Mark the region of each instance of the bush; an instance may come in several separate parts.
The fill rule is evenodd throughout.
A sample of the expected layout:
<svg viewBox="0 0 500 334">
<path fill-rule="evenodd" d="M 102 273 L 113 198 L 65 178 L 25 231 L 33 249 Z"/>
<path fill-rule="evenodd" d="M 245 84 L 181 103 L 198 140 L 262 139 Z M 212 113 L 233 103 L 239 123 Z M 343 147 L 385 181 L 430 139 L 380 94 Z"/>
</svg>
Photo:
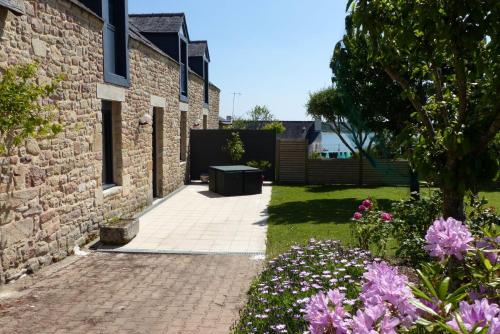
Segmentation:
<svg viewBox="0 0 500 334">
<path fill-rule="evenodd" d="M 391 228 L 392 215 L 386 212 L 378 210 L 376 202 L 366 198 L 358 207 L 358 211 L 353 214 L 353 224 L 350 224 L 353 237 L 358 246 L 364 249 L 370 249 L 370 245 L 376 245 L 377 253 L 380 255 L 385 255 L 387 242 L 390 236 Z"/>
<path fill-rule="evenodd" d="M 370 253 L 359 249 L 349 249 L 343 248 L 338 241 L 319 241 L 311 240 L 307 246 L 303 247 L 294 246 L 289 252 L 283 254 L 271 261 L 250 289 L 248 302 L 246 306 L 241 312 L 239 322 L 233 328 L 233 333 L 262 333 L 271 332 L 302 333 L 307 330 L 308 324 L 304 317 L 305 309 L 310 296 L 334 286 L 345 293 L 347 298 L 355 298 L 359 293 L 361 286 L 361 277 L 364 271 L 364 265 L 370 261 Z"/>
<path fill-rule="evenodd" d="M 395 254 L 401 260 L 410 264 L 416 264 L 429 259 L 427 252 L 423 248 L 425 244 L 425 235 L 430 225 L 435 219 L 441 215 L 442 203 L 442 197 L 440 192 L 433 192 L 429 198 L 423 197 L 417 200 L 413 198 L 393 203 L 392 210 L 395 216 L 392 225 L 392 237 L 396 240 L 398 245 Z"/>
<path fill-rule="evenodd" d="M 425 242 L 425 236 L 429 227 L 434 220 L 442 216 L 442 195 L 440 191 L 435 191 L 428 197 L 422 197 L 417 200 L 414 198 L 393 203 L 392 210 L 394 213 L 391 235 L 396 240 L 398 245 L 395 254 L 402 261 L 412 265 L 415 265 L 429 260 L 429 254 L 424 250 Z M 487 201 L 473 194 L 469 194 L 467 206 L 468 217 L 465 223 L 468 227 L 474 236 L 482 236 L 484 228 L 493 225 L 500 226 L 500 218 L 492 208 L 487 207 Z"/>
<path fill-rule="evenodd" d="M 229 154 L 231 159 L 233 163 L 240 161 L 245 152 L 243 141 L 242 141 L 238 132 L 231 132 L 231 137 L 227 139 L 225 149 Z"/>
<path fill-rule="evenodd" d="M 247 162 L 247 165 L 251 167 L 260 169 L 263 171 L 264 171 L 271 167 L 271 163 L 270 162 L 266 160 L 262 160 L 256 161 L 252 160 Z"/>
</svg>

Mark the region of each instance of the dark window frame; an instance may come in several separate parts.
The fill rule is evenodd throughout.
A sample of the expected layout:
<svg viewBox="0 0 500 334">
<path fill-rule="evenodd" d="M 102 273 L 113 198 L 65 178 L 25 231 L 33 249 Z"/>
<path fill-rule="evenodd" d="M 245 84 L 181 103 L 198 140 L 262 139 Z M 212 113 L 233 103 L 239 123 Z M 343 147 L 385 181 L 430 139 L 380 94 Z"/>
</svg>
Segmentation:
<svg viewBox="0 0 500 334">
<path fill-rule="evenodd" d="M 114 154 L 113 129 L 113 104 L 111 101 L 103 100 L 101 109 L 102 115 L 102 181 L 103 189 L 105 190 L 116 186 L 115 177 L 115 162 L 113 154 Z"/>
<path fill-rule="evenodd" d="M 179 34 L 179 66 L 180 70 L 179 75 L 179 97 L 182 102 L 188 102 L 188 81 L 189 83 L 188 50 L 189 44 L 187 39 L 183 35 Z"/>
<path fill-rule="evenodd" d="M 128 41 L 128 0 L 102 0 L 102 16 L 104 20 L 103 45 L 104 57 L 104 81 L 113 84 L 129 88 L 130 84 L 129 62 Z M 110 15 L 112 10 L 114 15 Z"/>
<path fill-rule="evenodd" d="M 209 104 L 209 64 L 208 60 L 204 57 L 203 63 L 204 85 L 204 106 L 208 108 Z"/>
</svg>

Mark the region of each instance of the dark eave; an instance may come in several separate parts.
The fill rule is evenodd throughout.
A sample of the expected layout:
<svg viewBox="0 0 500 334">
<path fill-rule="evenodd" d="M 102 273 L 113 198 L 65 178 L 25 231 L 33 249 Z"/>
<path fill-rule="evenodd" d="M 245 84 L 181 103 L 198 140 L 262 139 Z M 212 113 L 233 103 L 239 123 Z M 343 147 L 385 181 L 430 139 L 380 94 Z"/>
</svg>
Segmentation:
<svg viewBox="0 0 500 334">
<path fill-rule="evenodd" d="M 24 4 L 22 0 L 0 0 L 0 7 L 4 7 L 8 9 L 16 15 L 18 16 L 20 15 L 24 15 L 25 13 L 25 8 Z"/>
<path fill-rule="evenodd" d="M 187 30 L 186 19 L 184 13 L 153 13 L 151 14 L 129 14 L 129 20 L 143 33 L 179 33 L 183 28 L 186 32 L 186 37 L 189 41 L 189 35 Z"/>
<path fill-rule="evenodd" d="M 191 41 L 189 45 L 189 57 L 203 57 L 206 55 L 207 60 L 210 61 L 210 58 L 208 48 L 208 42 L 204 40 L 200 40 L 202 41 Z"/>
</svg>

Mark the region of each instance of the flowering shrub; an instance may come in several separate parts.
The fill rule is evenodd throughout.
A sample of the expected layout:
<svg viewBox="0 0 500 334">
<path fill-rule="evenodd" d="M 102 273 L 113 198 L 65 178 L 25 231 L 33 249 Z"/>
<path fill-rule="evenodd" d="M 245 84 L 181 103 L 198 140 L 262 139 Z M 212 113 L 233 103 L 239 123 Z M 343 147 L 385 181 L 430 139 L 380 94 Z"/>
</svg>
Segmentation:
<svg viewBox="0 0 500 334">
<path fill-rule="evenodd" d="M 379 263 L 375 262 L 367 266 L 367 272 L 363 275 L 364 281 L 360 295 L 353 302 L 345 303 L 343 294 L 337 289 L 331 290 L 325 296 L 322 292 L 311 298 L 306 310 L 306 318 L 310 323 L 309 329 L 312 334 L 361 333 L 378 333 L 377 329 L 384 333 L 395 333 L 396 329 L 407 329 L 417 317 L 417 308 L 409 303 L 414 297 L 408 285 L 407 277 L 399 274 L 397 269 L 390 266 L 383 262 Z"/>
<path fill-rule="evenodd" d="M 308 329 L 309 325 L 305 317 L 306 309 L 312 295 L 317 302 L 318 311 L 337 307 L 339 316 L 343 306 L 350 311 L 361 289 L 361 281 L 366 265 L 371 262 L 370 252 L 358 249 L 347 249 L 343 247 L 336 241 L 317 241 L 311 240 L 307 246 L 303 247 L 295 246 L 288 252 L 283 254 L 271 261 L 250 289 L 248 303 L 241 313 L 239 322 L 233 328 L 233 333 L 302 333 Z M 339 297 L 342 296 L 342 305 L 338 305 Z M 336 288 L 334 293 L 325 293 Z M 321 291 L 326 294 L 316 295 Z"/>
<path fill-rule="evenodd" d="M 445 256 L 454 256 L 459 260 L 463 259 L 463 254 L 467 251 L 468 245 L 473 240 L 472 236 L 467 227 L 460 222 L 450 217 L 446 221 L 442 218 L 435 221 L 433 225 L 429 228 L 425 237 L 427 244 L 424 248 L 429 251 L 431 256 L 438 257 L 443 260 Z"/>
<path fill-rule="evenodd" d="M 389 213 L 378 210 L 376 204 L 369 199 L 365 199 L 358 207 L 358 211 L 353 214 L 353 222 L 350 226 L 352 235 L 358 246 L 364 249 L 369 249 L 370 245 L 377 245 L 377 251 L 382 255 L 385 253 L 387 241 L 390 234 L 391 228 L 390 222 L 393 220 L 393 216 Z"/>
</svg>

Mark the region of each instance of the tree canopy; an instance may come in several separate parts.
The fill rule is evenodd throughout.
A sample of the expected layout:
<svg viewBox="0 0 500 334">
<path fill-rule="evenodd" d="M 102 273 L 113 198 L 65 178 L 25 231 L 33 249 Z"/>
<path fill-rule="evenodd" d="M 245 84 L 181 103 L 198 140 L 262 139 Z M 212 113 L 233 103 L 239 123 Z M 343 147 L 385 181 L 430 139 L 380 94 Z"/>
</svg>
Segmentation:
<svg viewBox="0 0 500 334">
<path fill-rule="evenodd" d="M 350 0 L 348 4 L 352 17 L 352 29 L 366 41 L 367 58 L 397 84 L 412 107 L 412 112 L 404 111 L 408 115 L 413 132 L 407 136 L 414 140 L 413 160 L 419 170 L 437 181 L 444 192 L 444 215 L 464 219 L 463 202 L 464 192 L 492 179 L 498 173 L 500 156 L 498 134 L 500 127 L 500 100 L 497 95 L 500 90 L 500 52 L 499 45 L 500 23 L 500 3 L 496 0 L 439 1 L 431 0 L 408 1 L 398 0 Z"/>
</svg>

